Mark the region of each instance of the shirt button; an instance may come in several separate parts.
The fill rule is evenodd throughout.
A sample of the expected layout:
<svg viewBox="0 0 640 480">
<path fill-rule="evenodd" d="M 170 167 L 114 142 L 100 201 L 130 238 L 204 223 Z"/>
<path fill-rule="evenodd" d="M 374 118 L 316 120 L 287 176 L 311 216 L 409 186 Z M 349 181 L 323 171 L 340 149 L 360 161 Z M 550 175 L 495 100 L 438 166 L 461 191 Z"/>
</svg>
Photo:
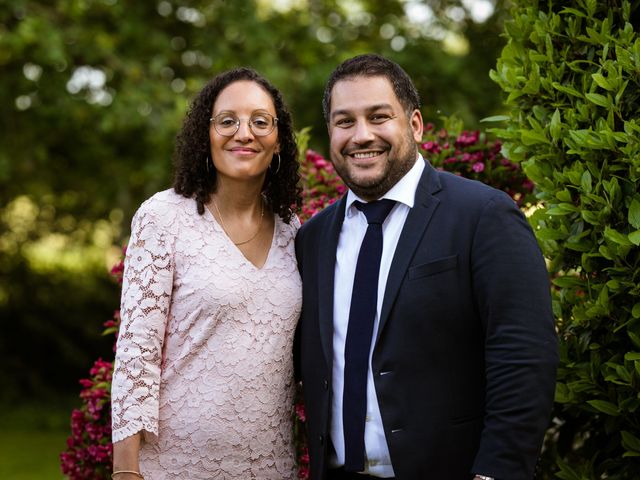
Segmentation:
<svg viewBox="0 0 640 480">
<path fill-rule="evenodd" d="M 365 417 L 365 421 L 367 422 L 370 422 L 372 419 L 370 415 L 368 415 Z"/>
</svg>

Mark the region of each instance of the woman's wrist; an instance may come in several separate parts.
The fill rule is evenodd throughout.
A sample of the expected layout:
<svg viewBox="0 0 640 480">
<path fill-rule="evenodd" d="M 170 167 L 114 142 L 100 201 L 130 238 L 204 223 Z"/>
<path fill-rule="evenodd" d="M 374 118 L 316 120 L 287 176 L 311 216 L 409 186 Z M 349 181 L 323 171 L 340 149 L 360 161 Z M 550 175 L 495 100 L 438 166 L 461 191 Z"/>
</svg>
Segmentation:
<svg viewBox="0 0 640 480">
<path fill-rule="evenodd" d="M 112 480 L 126 480 L 135 478 L 136 479 L 144 479 L 144 477 L 138 469 L 115 469 L 111 475 Z"/>
</svg>

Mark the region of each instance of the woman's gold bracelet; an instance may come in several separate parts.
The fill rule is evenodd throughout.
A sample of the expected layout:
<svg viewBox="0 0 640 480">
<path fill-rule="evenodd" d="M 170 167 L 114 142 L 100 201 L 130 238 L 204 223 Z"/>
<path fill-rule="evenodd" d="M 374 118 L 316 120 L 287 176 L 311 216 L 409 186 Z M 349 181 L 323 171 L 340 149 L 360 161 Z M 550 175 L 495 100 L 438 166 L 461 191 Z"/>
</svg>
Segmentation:
<svg viewBox="0 0 640 480">
<path fill-rule="evenodd" d="M 139 478 L 144 479 L 144 477 L 140 472 L 131 470 L 120 470 L 116 471 L 111 474 L 111 478 L 114 479 L 115 476 L 119 474 L 123 474 L 127 473 L 132 474 L 138 477 Z"/>
</svg>

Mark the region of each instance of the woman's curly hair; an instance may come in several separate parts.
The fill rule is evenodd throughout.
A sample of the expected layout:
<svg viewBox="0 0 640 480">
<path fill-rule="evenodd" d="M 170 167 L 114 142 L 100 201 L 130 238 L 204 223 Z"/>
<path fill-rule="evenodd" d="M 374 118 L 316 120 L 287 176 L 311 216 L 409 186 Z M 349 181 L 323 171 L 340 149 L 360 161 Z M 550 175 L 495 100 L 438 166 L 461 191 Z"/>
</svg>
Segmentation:
<svg viewBox="0 0 640 480">
<path fill-rule="evenodd" d="M 294 211 L 301 207 L 301 193 L 298 154 L 293 128 L 292 119 L 279 90 L 253 69 L 242 67 L 220 73 L 208 82 L 195 98 L 192 103 L 177 138 L 173 157 L 175 166 L 174 191 L 186 197 L 195 199 L 198 212 L 201 216 L 215 189 L 217 172 L 210 159 L 209 121 L 213 105 L 221 91 L 230 84 L 239 81 L 253 81 L 264 89 L 273 100 L 278 120 L 277 126 L 280 160 L 280 165 L 274 172 L 271 167 L 267 171 L 263 191 L 269 206 L 288 224 Z M 277 158 L 273 157 L 273 164 L 278 165 Z"/>
</svg>

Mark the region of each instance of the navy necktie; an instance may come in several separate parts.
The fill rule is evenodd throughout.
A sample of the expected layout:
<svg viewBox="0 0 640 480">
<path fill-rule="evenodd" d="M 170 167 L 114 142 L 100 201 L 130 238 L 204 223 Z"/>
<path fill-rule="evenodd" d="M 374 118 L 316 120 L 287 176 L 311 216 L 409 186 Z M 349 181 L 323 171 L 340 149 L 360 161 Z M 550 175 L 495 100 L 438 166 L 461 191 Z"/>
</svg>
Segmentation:
<svg viewBox="0 0 640 480">
<path fill-rule="evenodd" d="M 364 470 L 364 457 L 365 451 L 364 434 L 367 405 L 366 396 L 369 353 L 371 346 L 373 329 L 377 306 L 378 280 L 383 243 L 382 224 L 396 202 L 386 199 L 367 203 L 355 201 L 355 206 L 367 216 L 368 227 L 360 248 L 356 266 L 345 346 L 345 355 L 343 405 L 343 419 L 345 443 L 345 471 L 359 472 Z"/>
</svg>

